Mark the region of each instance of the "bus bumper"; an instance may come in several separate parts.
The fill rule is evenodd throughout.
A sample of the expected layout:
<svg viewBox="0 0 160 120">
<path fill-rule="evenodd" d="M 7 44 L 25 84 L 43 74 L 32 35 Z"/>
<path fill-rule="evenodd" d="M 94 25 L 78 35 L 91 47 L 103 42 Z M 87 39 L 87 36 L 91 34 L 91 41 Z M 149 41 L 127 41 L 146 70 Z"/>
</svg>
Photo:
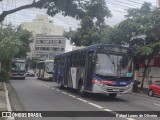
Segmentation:
<svg viewBox="0 0 160 120">
<path fill-rule="evenodd" d="M 130 84 L 125 86 L 111 86 L 100 83 L 94 83 L 92 87 L 92 93 L 101 93 L 105 94 L 110 93 L 132 93 L 133 91 L 133 83 Z"/>
<path fill-rule="evenodd" d="M 47 80 L 52 80 L 52 74 L 44 74 L 44 79 Z"/>
</svg>

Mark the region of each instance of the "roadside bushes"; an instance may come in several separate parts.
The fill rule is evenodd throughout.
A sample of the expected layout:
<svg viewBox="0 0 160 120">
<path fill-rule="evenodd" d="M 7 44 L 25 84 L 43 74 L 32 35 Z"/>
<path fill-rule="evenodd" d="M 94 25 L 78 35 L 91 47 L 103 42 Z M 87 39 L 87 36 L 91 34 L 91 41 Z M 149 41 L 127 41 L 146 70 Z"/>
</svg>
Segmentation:
<svg viewBox="0 0 160 120">
<path fill-rule="evenodd" d="M 9 79 L 10 81 L 11 75 L 10 77 L 10 72 L 9 72 L 6 70 L 2 68 L 0 74 L 0 82 L 2 82 L 6 81 L 6 83 Z"/>
</svg>

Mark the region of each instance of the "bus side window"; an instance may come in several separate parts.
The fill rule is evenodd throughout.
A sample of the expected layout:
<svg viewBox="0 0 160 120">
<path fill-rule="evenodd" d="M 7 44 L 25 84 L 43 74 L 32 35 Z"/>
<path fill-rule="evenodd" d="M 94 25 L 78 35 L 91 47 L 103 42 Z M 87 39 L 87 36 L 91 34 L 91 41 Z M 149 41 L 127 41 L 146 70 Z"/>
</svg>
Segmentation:
<svg viewBox="0 0 160 120">
<path fill-rule="evenodd" d="M 78 52 L 76 56 L 76 66 L 80 66 L 80 58 L 81 60 L 80 56 L 80 52 Z"/>
<path fill-rule="evenodd" d="M 86 52 L 87 51 L 83 51 L 82 54 L 82 66 L 85 66 Z"/>
<path fill-rule="evenodd" d="M 74 56 L 72 52 L 71 57 L 71 67 L 74 67 Z"/>
<path fill-rule="evenodd" d="M 83 59 L 82 56 L 82 52 L 80 52 L 79 57 L 79 66 L 83 66 L 82 63 Z"/>
<path fill-rule="evenodd" d="M 120 63 L 122 64 L 122 68 L 125 68 L 128 64 L 128 59 L 127 55 L 124 55 L 121 60 Z"/>
<path fill-rule="evenodd" d="M 77 53 L 75 53 L 75 66 L 76 68 L 78 63 L 77 62 L 78 59 L 77 58 Z"/>
</svg>

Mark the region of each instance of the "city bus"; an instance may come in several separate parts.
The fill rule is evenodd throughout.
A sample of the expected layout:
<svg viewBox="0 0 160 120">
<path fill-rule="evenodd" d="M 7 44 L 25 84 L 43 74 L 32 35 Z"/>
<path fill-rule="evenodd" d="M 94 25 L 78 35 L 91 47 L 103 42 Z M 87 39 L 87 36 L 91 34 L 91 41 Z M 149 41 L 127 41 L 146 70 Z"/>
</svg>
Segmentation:
<svg viewBox="0 0 160 120">
<path fill-rule="evenodd" d="M 27 69 L 26 66 L 26 60 L 22 59 L 24 60 L 20 59 L 13 59 L 11 65 L 11 76 L 12 78 L 16 78 L 25 79 L 25 74 Z"/>
<path fill-rule="evenodd" d="M 79 94 L 82 96 L 85 96 L 87 92 L 92 93 L 97 93 L 106 94 L 114 98 L 119 93 L 132 93 L 133 85 L 133 67 L 132 56 L 131 52 L 129 48 L 116 45 L 98 44 L 96 45 L 88 46 L 88 47 L 81 49 L 65 53 L 55 56 L 54 63 L 54 70 L 53 81 L 57 82 L 57 83 L 61 88 L 66 87 L 77 89 Z"/>
<path fill-rule="evenodd" d="M 44 60 L 46 61 L 41 61 L 37 62 L 36 71 L 37 75 L 37 79 L 47 80 L 51 80 L 52 78 L 53 71 L 53 67 L 54 61 L 52 60 Z"/>
</svg>

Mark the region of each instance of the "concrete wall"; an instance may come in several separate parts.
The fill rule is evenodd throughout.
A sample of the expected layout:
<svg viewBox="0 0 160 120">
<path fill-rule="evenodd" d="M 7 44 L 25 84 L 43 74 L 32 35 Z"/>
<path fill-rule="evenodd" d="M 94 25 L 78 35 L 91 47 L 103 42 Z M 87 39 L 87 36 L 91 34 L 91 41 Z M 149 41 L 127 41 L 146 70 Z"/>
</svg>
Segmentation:
<svg viewBox="0 0 160 120">
<path fill-rule="evenodd" d="M 160 67 L 149 67 L 147 70 L 147 71 L 144 83 L 144 88 L 148 88 L 148 81 L 150 78 L 151 75 L 152 77 L 152 81 L 159 80 L 160 80 Z M 137 80 L 138 78 L 141 82 L 142 79 L 142 75 L 143 75 L 144 68 L 140 68 L 138 71 L 138 77 Z"/>
</svg>

